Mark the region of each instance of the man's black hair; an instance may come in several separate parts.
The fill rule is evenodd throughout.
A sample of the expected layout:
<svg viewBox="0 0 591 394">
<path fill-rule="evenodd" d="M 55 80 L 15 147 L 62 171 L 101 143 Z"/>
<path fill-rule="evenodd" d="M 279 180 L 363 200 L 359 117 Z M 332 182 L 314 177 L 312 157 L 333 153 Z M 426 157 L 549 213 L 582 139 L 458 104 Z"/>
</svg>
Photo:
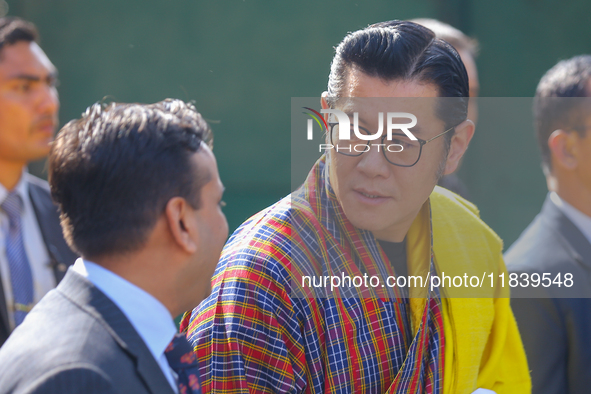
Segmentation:
<svg viewBox="0 0 591 394">
<path fill-rule="evenodd" d="M 16 17 L 2 17 L 0 20 L 0 52 L 4 46 L 11 45 L 21 41 L 30 42 L 37 41 L 38 37 L 38 33 L 36 27 L 31 23 Z"/>
<path fill-rule="evenodd" d="M 198 168 L 192 158 L 203 142 L 211 144 L 211 132 L 208 125 L 192 105 L 179 100 L 168 99 L 158 103 L 147 105 L 114 103 L 107 105 L 97 103 L 88 108 L 80 119 L 72 120 L 61 129 L 52 147 L 49 158 L 49 180 L 52 197 L 59 205 L 65 238 L 71 246 L 85 258 L 124 253 L 140 249 L 171 198 L 178 196 L 184 198 L 195 210 L 200 207 L 200 189 L 212 177 L 206 170 Z"/>
<path fill-rule="evenodd" d="M 534 101 L 533 109 L 536 134 L 541 153 L 543 168 L 546 173 L 551 172 L 551 156 L 547 141 L 554 130 L 561 129 L 568 131 L 576 130 L 583 137 L 586 131 L 582 124 L 582 116 L 586 112 L 581 110 L 584 104 L 589 104 L 589 100 L 574 99 L 572 98 L 589 97 L 590 93 L 587 86 L 591 78 L 591 55 L 580 55 L 560 62 L 547 71 L 538 84 Z"/>
<path fill-rule="evenodd" d="M 356 67 L 366 75 L 389 81 L 396 80 L 413 81 L 432 84 L 437 88 L 440 97 L 458 98 L 458 100 L 449 100 L 446 105 L 444 99 L 436 112 L 445 123 L 446 128 L 454 127 L 466 119 L 469 93 L 469 88 L 467 72 L 457 51 L 448 43 L 435 37 L 434 33 L 427 28 L 413 22 L 393 20 L 372 25 L 364 29 L 348 34 L 338 46 L 332 62 L 328 85 L 328 103 L 334 103 L 334 98 L 342 97 L 352 67 Z M 450 141 L 454 131 L 446 134 L 446 140 Z"/>
<path fill-rule="evenodd" d="M 433 31 L 437 37 L 449 43 L 458 51 L 467 52 L 473 59 L 477 58 L 479 51 L 479 44 L 476 39 L 469 37 L 459 30 L 448 24 L 435 19 L 427 18 L 417 18 L 410 21 L 426 27 Z"/>
</svg>

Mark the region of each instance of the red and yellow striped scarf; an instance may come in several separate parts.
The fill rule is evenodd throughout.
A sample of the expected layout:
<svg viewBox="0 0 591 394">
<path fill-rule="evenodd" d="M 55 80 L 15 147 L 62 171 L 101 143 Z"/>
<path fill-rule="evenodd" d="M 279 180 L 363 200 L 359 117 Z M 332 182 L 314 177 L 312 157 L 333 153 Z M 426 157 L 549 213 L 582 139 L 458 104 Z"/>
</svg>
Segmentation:
<svg viewBox="0 0 591 394">
<path fill-rule="evenodd" d="M 322 158 L 316 163 L 303 186 L 292 195 L 292 251 L 301 251 L 292 255 L 292 273 L 294 277 L 294 290 L 302 291 L 306 297 L 312 296 L 310 289 L 301 288 L 301 278 L 313 274 L 319 276 L 361 276 L 365 273 L 380 278 L 380 283 L 385 283 L 386 276 L 395 276 L 391 265 L 375 238 L 369 231 L 357 229 L 348 221 L 327 179 L 327 166 Z M 343 299 L 357 298 L 367 322 L 380 331 L 380 321 L 374 321 L 371 316 L 381 303 L 391 302 L 395 305 L 393 317 L 404 339 L 404 355 L 388 364 L 393 369 L 384 373 L 387 393 L 441 393 L 443 385 L 444 342 L 441 300 L 437 291 L 429 291 L 428 287 L 411 290 L 409 299 L 397 288 L 362 286 L 350 288 L 336 287 L 330 294 L 325 287 L 321 296 L 334 297 L 338 307 L 338 321 L 342 326 L 343 340 L 348 348 L 352 365 L 361 365 L 361 355 L 355 334 L 359 320 L 350 316 Z M 407 236 L 407 259 L 409 267 L 409 275 L 420 275 L 425 280 L 436 273 L 432 249 L 431 214 L 428 201 L 419 214 Z M 375 335 L 374 349 L 385 349 L 380 353 L 386 358 L 388 354 L 386 336 Z M 359 378 L 360 387 L 355 387 L 355 392 L 363 392 L 363 379 Z M 296 256 L 306 256 L 302 260 Z"/>
</svg>

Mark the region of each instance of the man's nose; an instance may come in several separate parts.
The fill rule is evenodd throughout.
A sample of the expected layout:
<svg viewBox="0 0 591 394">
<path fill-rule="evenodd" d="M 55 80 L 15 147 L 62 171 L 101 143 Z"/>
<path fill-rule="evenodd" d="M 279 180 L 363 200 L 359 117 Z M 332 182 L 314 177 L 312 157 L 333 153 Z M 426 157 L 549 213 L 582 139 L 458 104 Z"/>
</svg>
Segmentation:
<svg viewBox="0 0 591 394">
<path fill-rule="evenodd" d="M 386 178 L 390 175 L 390 165 L 386 159 L 382 151 L 385 147 L 378 138 L 376 141 L 369 141 L 369 150 L 362 154 L 360 160 L 357 165 L 357 169 L 367 176 L 371 178 L 380 176 Z"/>
<path fill-rule="evenodd" d="M 40 113 L 45 114 L 52 114 L 56 113 L 59 109 L 59 98 L 57 90 L 55 86 L 45 85 L 40 91 L 38 99 L 37 107 Z"/>
</svg>

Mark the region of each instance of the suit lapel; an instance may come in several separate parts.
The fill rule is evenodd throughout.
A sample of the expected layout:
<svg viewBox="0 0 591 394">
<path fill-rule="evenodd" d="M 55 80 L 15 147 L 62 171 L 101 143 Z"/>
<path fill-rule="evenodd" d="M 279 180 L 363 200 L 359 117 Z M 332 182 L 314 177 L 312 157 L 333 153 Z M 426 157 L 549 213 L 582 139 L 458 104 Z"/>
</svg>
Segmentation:
<svg viewBox="0 0 591 394">
<path fill-rule="evenodd" d="M 158 364 L 142 339 L 121 310 L 103 293 L 85 278 L 69 269 L 63 280 L 58 287 L 58 290 L 104 325 L 105 328 L 129 357 L 135 360 L 137 371 L 150 391 L 155 394 L 166 393 L 174 393 L 169 383 Z"/>
<path fill-rule="evenodd" d="M 10 327 L 9 323 L 7 306 L 3 287 L 1 277 L 0 278 L 0 347 L 5 342 L 8 337 L 10 333 Z"/>
<path fill-rule="evenodd" d="M 72 252 L 63 238 L 59 218 L 57 207 L 53 204 L 46 183 L 28 174 L 24 174 L 28 188 L 28 192 L 42 237 L 48 252 L 56 283 L 60 282 L 64 276 L 68 266 L 74 263 L 77 256 Z M 11 331 L 9 323 L 8 314 L 4 292 L 1 280 L 0 281 L 0 346 L 4 343 Z"/>
<path fill-rule="evenodd" d="M 583 234 L 564 214 L 550 199 L 549 194 L 544 203 L 541 213 L 543 222 L 553 231 L 556 238 L 561 244 L 569 255 L 576 261 L 591 275 L 591 245 L 587 239 Z"/>
<path fill-rule="evenodd" d="M 73 264 L 77 256 L 71 251 L 63 238 L 58 211 L 57 207 L 53 203 L 47 189 L 38 184 L 40 181 L 25 173 L 28 186 L 29 194 L 30 198 L 40 230 L 50 258 L 50 263 L 53 269 L 57 284 L 62 280 L 69 265 Z"/>
</svg>

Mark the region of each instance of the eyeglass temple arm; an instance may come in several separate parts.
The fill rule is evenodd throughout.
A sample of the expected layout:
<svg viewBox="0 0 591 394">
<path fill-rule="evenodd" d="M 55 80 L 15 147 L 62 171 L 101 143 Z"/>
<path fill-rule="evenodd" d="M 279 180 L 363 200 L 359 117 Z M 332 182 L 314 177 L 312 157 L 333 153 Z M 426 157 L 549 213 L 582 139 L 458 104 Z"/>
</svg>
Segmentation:
<svg viewBox="0 0 591 394">
<path fill-rule="evenodd" d="M 437 135 L 428 140 L 426 140 L 424 144 L 425 144 L 445 134 L 456 127 L 457 126 L 454 126 Z"/>
</svg>

